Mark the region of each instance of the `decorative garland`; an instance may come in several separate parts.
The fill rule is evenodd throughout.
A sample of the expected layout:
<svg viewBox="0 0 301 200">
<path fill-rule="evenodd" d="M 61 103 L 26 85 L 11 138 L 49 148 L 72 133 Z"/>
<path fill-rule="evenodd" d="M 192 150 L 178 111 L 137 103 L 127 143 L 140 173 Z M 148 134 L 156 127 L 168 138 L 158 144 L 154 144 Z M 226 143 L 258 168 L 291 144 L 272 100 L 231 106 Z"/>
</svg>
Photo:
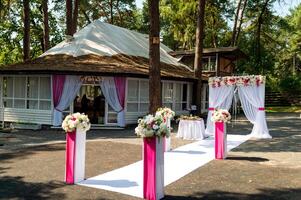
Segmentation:
<svg viewBox="0 0 301 200">
<path fill-rule="evenodd" d="M 208 82 L 210 87 L 211 85 L 214 89 L 216 87 L 227 86 L 235 86 L 233 85 L 240 86 L 255 86 L 253 85 L 260 86 L 261 84 L 265 84 L 266 77 L 261 75 L 252 75 L 248 76 L 234 76 L 216 77 L 211 77 Z"/>
</svg>

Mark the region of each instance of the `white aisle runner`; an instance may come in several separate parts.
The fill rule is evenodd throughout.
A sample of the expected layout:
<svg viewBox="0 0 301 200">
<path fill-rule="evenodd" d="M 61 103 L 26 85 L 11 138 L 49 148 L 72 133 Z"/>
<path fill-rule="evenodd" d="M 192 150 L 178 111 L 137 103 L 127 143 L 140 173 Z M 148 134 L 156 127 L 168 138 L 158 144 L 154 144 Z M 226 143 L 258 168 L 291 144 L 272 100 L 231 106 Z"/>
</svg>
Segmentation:
<svg viewBox="0 0 301 200">
<path fill-rule="evenodd" d="M 164 179 L 164 185 L 166 186 L 175 181 L 183 177 L 194 170 L 204 165 L 214 159 L 214 138 L 211 137 L 204 140 L 182 146 L 174 150 L 169 152 L 165 152 L 164 159 L 164 172 L 165 170 Z M 137 162 L 132 164 L 106 173 L 87 179 L 79 183 L 79 185 L 101 189 L 117 192 L 129 195 L 138 197 L 143 198 L 143 164 L 141 160 Z M 249 138 L 248 136 L 240 135 L 227 135 L 227 139 L 228 151 L 238 146 Z"/>
</svg>

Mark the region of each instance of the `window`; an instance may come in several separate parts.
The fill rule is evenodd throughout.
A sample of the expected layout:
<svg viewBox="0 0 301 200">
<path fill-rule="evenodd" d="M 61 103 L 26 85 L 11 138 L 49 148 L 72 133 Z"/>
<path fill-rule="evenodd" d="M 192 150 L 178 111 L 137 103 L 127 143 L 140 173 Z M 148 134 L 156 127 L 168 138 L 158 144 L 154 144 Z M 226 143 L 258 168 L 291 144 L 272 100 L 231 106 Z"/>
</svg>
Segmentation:
<svg viewBox="0 0 301 200">
<path fill-rule="evenodd" d="M 206 71 L 215 71 L 216 61 L 216 57 L 204 57 L 203 60 L 204 65 L 203 66 L 203 70 Z"/>
<path fill-rule="evenodd" d="M 18 76 L 14 77 L 3 77 L 3 97 L 4 107 L 11 108 L 28 109 L 51 110 L 51 85 L 50 77 L 42 77 L 34 76 L 30 77 L 22 76 Z"/>
<path fill-rule="evenodd" d="M 185 110 L 188 108 L 188 104 L 191 103 L 187 100 L 189 99 L 188 96 L 191 92 L 190 89 L 190 85 L 189 85 L 186 83 L 185 83 L 164 82 L 163 83 L 163 88 L 162 93 L 163 105 L 172 109 L 176 111 L 180 111 Z"/>
<path fill-rule="evenodd" d="M 164 106 L 172 109 L 173 107 L 173 83 L 165 82 L 163 84 L 163 92 L 162 90 L 163 96 L 163 104 Z"/>
<path fill-rule="evenodd" d="M 148 80 L 142 80 L 130 79 L 128 80 L 127 105 L 127 112 L 146 112 L 148 111 L 149 101 L 149 84 Z"/>
</svg>

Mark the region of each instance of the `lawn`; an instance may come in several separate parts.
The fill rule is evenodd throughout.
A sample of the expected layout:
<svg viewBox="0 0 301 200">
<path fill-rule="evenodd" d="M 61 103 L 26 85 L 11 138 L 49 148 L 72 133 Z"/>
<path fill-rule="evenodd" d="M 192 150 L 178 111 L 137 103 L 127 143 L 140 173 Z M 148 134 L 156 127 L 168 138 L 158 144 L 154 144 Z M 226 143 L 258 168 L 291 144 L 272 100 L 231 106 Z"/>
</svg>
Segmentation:
<svg viewBox="0 0 301 200">
<path fill-rule="evenodd" d="M 278 106 L 280 107 L 266 107 L 266 112 L 295 112 L 299 113 L 300 112 L 301 114 L 301 106 L 282 106 L 284 107 Z"/>
</svg>

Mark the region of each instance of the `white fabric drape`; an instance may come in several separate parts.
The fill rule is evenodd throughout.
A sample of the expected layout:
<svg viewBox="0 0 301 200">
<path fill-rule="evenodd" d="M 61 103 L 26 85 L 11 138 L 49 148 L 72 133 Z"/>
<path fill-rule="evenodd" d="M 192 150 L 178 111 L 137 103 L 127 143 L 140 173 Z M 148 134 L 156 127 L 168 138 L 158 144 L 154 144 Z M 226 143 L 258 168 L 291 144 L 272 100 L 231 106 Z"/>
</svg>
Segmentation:
<svg viewBox="0 0 301 200">
<path fill-rule="evenodd" d="M 268 130 L 266 121 L 264 108 L 265 92 L 265 86 L 266 85 L 262 84 L 258 86 L 257 85 L 247 86 L 238 86 L 238 90 L 240 99 L 243 107 L 242 107 L 245 114 L 248 120 L 252 122 L 254 125 L 252 131 L 250 135 L 251 137 L 262 138 L 271 138 L 271 135 L 270 135 Z"/>
<path fill-rule="evenodd" d="M 100 83 L 101 89 L 103 93 L 105 98 L 108 103 L 117 113 L 117 122 L 118 126 L 123 127 L 125 126 L 125 113 L 119 101 L 118 96 L 116 89 L 115 82 L 113 77 L 103 77 L 101 82 Z"/>
<path fill-rule="evenodd" d="M 80 76 L 67 75 L 65 81 L 63 90 L 62 95 L 60 99 L 60 101 L 56 108 L 54 109 L 53 114 L 53 125 L 56 126 L 60 126 L 62 122 L 62 111 L 63 111 L 69 107 L 70 105 L 74 100 L 79 91 L 82 84 L 80 77 Z"/>
<path fill-rule="evenodd" d="M 224 86 L 226 85 L 218 87 L 213 88 L 212 86 L 209 86 L 209 108 L 214 108 L 229 109 L 231 105 L 234 93 L 234 86 Z M 207 123 L 206 129 L 205 131 L 206 135 L 213 135 L 214 133 L 214 124 L 211 120 L 211 117 L 213 112 L 212 110 L 208 110 Z"/>
</svg>

